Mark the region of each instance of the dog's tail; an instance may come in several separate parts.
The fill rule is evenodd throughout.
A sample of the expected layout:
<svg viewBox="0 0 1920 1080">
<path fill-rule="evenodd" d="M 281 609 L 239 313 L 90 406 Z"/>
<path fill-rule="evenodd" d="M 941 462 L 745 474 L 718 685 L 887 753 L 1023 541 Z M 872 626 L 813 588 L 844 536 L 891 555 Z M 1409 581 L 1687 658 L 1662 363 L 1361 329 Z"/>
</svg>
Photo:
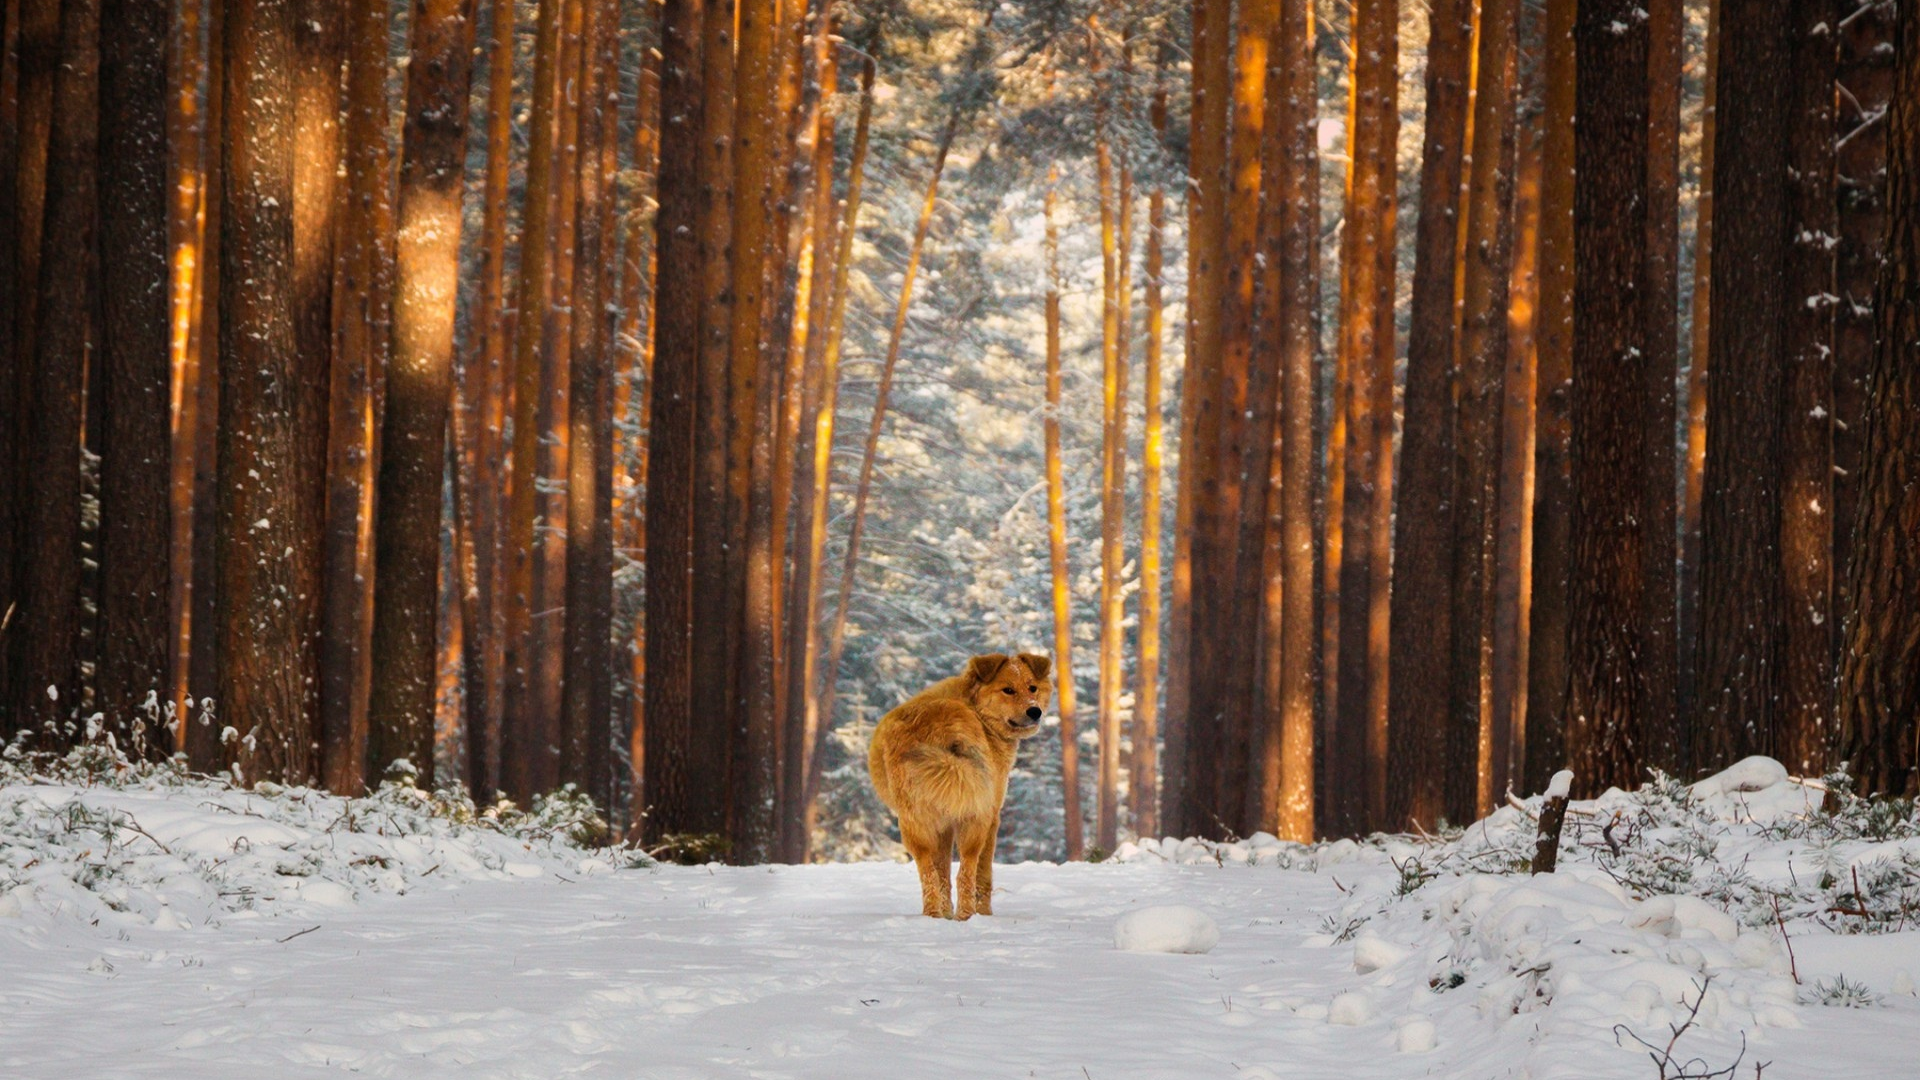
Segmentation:
<svg viewBox="0 0 1920 1080">
<path fill-rule="evenodd" d="M 946 817 L 977 816 L 992 813 L 994 800 L 991 772 L 984 748 L 967 739 L 957 738 L 945 744 L 923 744 L 909 751 L 903 762 L 908 782 L 906 786 L 916 801 L 937 809 Z"/>
</svg>

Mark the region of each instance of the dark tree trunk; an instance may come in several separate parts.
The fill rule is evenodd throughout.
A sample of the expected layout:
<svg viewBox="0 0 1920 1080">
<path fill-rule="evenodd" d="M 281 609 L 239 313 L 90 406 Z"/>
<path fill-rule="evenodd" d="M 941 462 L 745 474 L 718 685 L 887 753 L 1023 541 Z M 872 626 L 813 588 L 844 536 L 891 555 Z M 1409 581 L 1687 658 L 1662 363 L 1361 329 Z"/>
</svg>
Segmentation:
<svg viewBox="0 0 1920 1080">
<path fill-rule="evenodd" d="M 387 376 L 375 532 L 373 655 L 377 657 L 368 710 L 368 761 L 374 768 L 405 756 L 432 778 L 438 595 L 446 421 L 451 382 L 475 0 L 429 0 L 413 9 L 398 205 L 391 356 Z"/>
<path fill-rule="evenodd" d="M 1813 0 L 1795 5 L 1790 30 L 1789 147 L 1786 235 L 1783 239 L 1785 396 L 1781 404 L 1782 500 L 1779 506 L 1782 605 L 1775 620 L 1781 637 L 1781 697 L 1770 734 L 1771 753 L 1797 776 L 1820 776 L 1826 771 L 1832 735 L 1837 615 L 1832 603 L 1834 574 L 1834 323 L 1836 208 L 1834 198 L 1835 25 L 1843 13 L 1839 3 Z"/>
<path fill-rule="evenodd" d="M 1569 685 L 1566 712 L 1567 755 L 1581 784 L 1591 791 L 1639 783 L 1646 736 L 1657 722 L 1649 669 L 1638 660 L 1652 651 L 1648 548 L 1662 542 L 1645 518 L 1657 454 L 1647 445 L 1653 393 L 1648 331 L 1648 209 L 1645 197 L 1648 162 L 1648 25 L 1624 2 L 1580 4 L 1575 34 L 1578 67 L 1574 223 L 1576 240 L 1571 421 L 1571 494 L 1567 634 Z"/>
<path fill-rule="evenodd" d="M 168 330 L 166 110 L 168 4 L 161 0 L 103 0 L 101 19 L 113 32 L 101 34 L 100 229 L 102 316 L 100 387 L 105 393 L 102 441 L 100 663 L 97 706 L 129 749 L 143 748 L 149 757 L 166 757 L 173 748 L 164 709 L 171 696 L 170 550 L 172 538 L 170 443 L 170 358 Z"/>
<path fill-rule="evenodd" d="M 226 179 L 223 194 L 218 548 L 219 628 L 218 724 L 235 730 L 225 756 L 246 780 L 312 781 L 319 677 L 320 465 L 308 448 L 324 444 L 326 384 L 307 375 L 295 323 L 295 127 L 287 122 L 295 103 L 295 5 L 287 0 L 225 0 L 224 136 Z"/>
<path fill-rule="evenodd" d="M 1541 791 L 1564 762 L 1565 705 L 1568 682 L 1567 609 L 1571 488 L 1569 455 L 1573 332 L 1574 250 L 1574 0 L 1549 0 L 1546 15 L 1546 112 L 1542 164 L 1535 430 L 1535 485 L 1533 515 L 1532 588 L 1528 649 L 1525 790 Z"/>
<path fill-rule="evenodd" d="M 1416 230 L 1400 473 L 1395 486 L 1400 495 L 1394 539 L 1394 618 L 1390 636 L 1389 751 L 1388 805 L 1383 827 L 1399 829 L 1416 822 L 1431 829 L 1446 812 L 1443 789 L 1450 767 L 1434 767 L 1446 758 L 1453 494 L 1453 371 L 1459 192 L 1463 175 L 1473 13 L 1473 0 L 1438 0 L 1430 7 L 1424 140 L 1420 179 L 1421 207 Z"/>
<path fill-rule="evenodd" d="M 1703 495 L 1702 587 L 1693 765 L 1702 771 L 1720 768 L 1747 755 L 1770 751 L 1772 724 L 1780 702 L 1782 592 L 1779 525 L 1784 462 L 1781 406 L 1786 383 L 1784 306 L 1803 299 L 1786 295 L 1785 254 L 1789 239 L 1788 172 L 1792 137 L 1787 72 L 1793 70 L 1792 32 L 1775 5 L 1757 0 L 1721 0 L 1715 159 L 1717 205 L 1739 211 L 1720 215 L 1715 226 L 1705 480 Z"/>
<path fill-rule="evenodd" d="M 83 387 L 90 344 L 96 342 L 97 267 L 94 258 L 97 145 L 99 3 L 95 0 L 72 0 L 61 7 L 57 69 L 52 84 L 50 132 L 45 169 L 44 243 L 38 261 L 38 288 L 23 451 L 24 530 L 18 554 L 21 566 L 16 611 L 8 632 L 16 652 L 12 706 L 17 728 L 35 732 L 38 747 L 54 750 L 71 742 L 74 732 L 65 724 L 77 706 L 76 647 L 80 625 Z"/>
<path fill-rule="evenodd" d="M 691 585 L 696 396 L 698 392 L 702 266 L 698 227 L 702 195 L 698 167 L 702 137 L 702 56 L 703 0 L 666 0 L 661 19 L 661 126 L 655 240 L 658 265 L 676 268 L 657 279 L 653 326 L 654 378 L 649 425 L 646 501 L 647 538 L 645 636 L 647 682 L 644 687 L 646 833 L 651 839 L 693 829 L 691 741 L 694 735 L 691 687 Z"/>
<path fill-rule="evenodd" d="M 1861 792 L 1920 794 L 1920 572 L 1913 537 L 1920 532 L 1920 479 L 1914 474 L 1920 458 L 1920 264 L 1920 18 L 1908 8 L 1901 13 L 1887 134 L 1888 156 L 1885 255 L 1874 300 L 1878 334 L 1869 390 L 1859 514 L 1853 527 L 1854 551 L 1838 708 L 1841 758 L 1848 762 Z"/>
</svg>

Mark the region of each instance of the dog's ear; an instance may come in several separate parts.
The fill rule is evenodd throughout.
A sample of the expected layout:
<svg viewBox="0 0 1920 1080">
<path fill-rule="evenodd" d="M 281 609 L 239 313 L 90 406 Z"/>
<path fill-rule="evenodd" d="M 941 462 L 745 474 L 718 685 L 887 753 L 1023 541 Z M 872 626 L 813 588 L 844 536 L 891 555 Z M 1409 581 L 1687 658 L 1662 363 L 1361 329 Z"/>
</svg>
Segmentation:
<svg viewBox="0 0 1920 1080">
<path fill-rule="evenodd" d="M 1037 679 L 1043 679 L 1047 678 L 1051 669 L 1050 657 L 1041 654 L 1021 653 L 1018 657 L 1029 669 L 1033 677 Z"/>
<path fill-rule="evenodd" d="M 1010 660 L 1005 654 L 987 654 L 973 657 L 969 663 L 967 674 L 977 683 L 985 683 L 991 681 Z"/>
</svg>

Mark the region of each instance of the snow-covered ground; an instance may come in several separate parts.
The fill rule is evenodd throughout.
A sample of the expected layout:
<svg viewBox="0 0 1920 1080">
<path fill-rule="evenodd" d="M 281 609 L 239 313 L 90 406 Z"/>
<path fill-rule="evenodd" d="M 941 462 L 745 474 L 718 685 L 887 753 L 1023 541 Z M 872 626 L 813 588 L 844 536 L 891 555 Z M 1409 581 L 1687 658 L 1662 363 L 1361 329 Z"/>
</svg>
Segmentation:
<svg viewBox="0 0 1920 1080">
<path fill-rule="evenodd" d="M 302 792 L 260 796 L 204 784 L 31 782 L 0 786 L 0 1078 L 290 1077 L 351 1071 L 392 1077 L 1268 1077 L 1655 1078 L 1658 1070 L 1628 1033 L 1664 1047 L 1706 983 L 1706 1000 L 1674 1054 L 1725 1067 L 1746 1047 L 1740 1078 L 1767 1061 L 1765 1077 L 1911 1078 L 1920 1059 L 1920 926 L 1883 933 L 1877 892 L 1859 916 L 1811 908 L 1844 907 L 1853 868 L 1912 858 L 1917 842 L 1901 827 L 1892 839 L 1791 836 L 1781 821 L 1806 819 L 1808 792 L 1772 780 L 1731 796 L 1748 809 L 1742 820 L 1702 793 L 1693 817 L 1727 822 L 1713 840 L 1749 879 L 1750 897 L 1699 873 L 1658 895 L 1633 886 L 1631 858 L 1670 859 L 1661 837 L 1688 829 L 1657 801 L 1636 803 L 1644 825 L 1611 832 L 1632 849 L 1622 863 L 1598 839 L 1610 802 L 1579 804 L 1557 875 L 1491 873 L 1532 824 L 1512 807 L 1445 843 L 1289 846 L 1261 837 L 1238 845 L 1138 844 L 1107 864 L 1022 864 L 997 870 L 996 916 L 960 923 L 922 919 L 912 869 L 885 863 L 759 868 L 640 866 L 571 845 L 547 828 L 408 812 L 406 795 L 353 802 Z M 1211 919 L 1219 941 L 1202 954 L 1117 949 L 1122 917 L 1156 906 L 1196 909 Z M 1179 910 L 1134 917 L 1121 940 L 1205 946 L 1205 921 Z M 1788 897 L 1778 923 L 1757 919 L 1751 896 Z M 1867 990 L 1856 1008 L 1828 1004 L 1841 977 Z M 1813 878 L 1805 895 L 1769 887 L 1776 876 Z"/>
</svg>

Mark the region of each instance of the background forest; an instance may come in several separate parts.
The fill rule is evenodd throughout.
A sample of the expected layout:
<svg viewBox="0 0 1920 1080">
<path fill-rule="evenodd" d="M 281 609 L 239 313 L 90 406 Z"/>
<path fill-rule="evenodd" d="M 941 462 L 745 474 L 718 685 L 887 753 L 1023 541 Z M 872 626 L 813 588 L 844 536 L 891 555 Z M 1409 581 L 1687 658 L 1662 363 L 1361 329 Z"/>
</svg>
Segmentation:
<svg viewBox="0 0 1920 1080">
<path fill-rule="evenodd" d="M 1768 753 L 1806 777 L 1849 764 L 1864 791 L 1911 792 L 1920 784 L 1912 563 L 1911 425 L 1901 425 L 1916 287 L 1910 172 L 1920 115 L 1920 33 L 1891 0 L 1694 2 L 1214 0 L 860 0 L 7 0 L 0 96 L 0 507 L 0 733 L 18 754 L 101 740 L 208 771 L 356 793 L 390 776 L 528 803 L 568 783 L 649 851 L 750 862 L 892 853 L 893 825 L 865 779 L 866 736 L 886 709 L 983 651 L 1055 654 L 1057 707 L 1013 774 L 1002 842 L 1010 858 L 1085 858 L 1134 835 L 1335 836 L 1467 822 L 1570 765 L 1583 795 Z"/>
</svg>

